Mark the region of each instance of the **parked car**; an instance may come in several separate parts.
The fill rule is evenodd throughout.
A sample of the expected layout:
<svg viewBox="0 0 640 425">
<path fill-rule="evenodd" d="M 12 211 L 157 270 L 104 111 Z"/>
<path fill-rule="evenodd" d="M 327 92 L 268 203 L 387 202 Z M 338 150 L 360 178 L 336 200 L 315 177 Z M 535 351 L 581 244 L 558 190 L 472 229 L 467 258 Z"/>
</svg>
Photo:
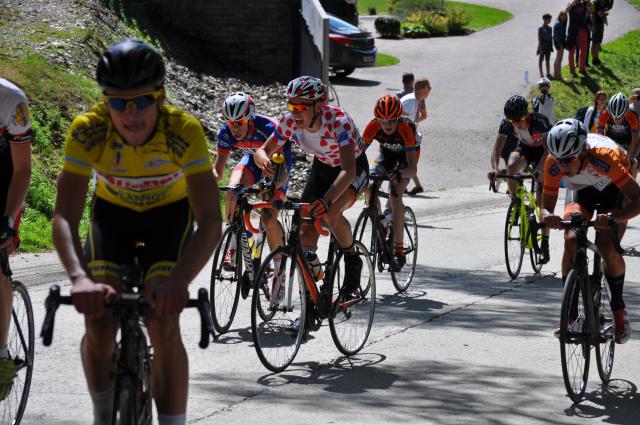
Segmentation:
<svg viewBox="0 0 640 425">
<path fill-rule="evenodd" d="M 375 63 L 377 51 L 373 35 L 371 33 L 361 29 L 341 19 L 331 16 L 329 18 L 330 60 L 329 63 L 330 68 L 335 75 L 340 78 L 345 77 L 352 73 L 356 67 L 372 67 Z"/>
</svg>

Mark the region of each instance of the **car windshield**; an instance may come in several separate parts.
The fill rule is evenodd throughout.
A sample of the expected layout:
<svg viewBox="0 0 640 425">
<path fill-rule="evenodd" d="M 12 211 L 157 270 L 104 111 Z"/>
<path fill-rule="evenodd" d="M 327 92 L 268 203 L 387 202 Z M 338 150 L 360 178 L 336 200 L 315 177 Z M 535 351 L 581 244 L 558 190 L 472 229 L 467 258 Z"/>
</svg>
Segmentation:
<svg viewBox="0 0 640 425">
<path fill-rule="evenodd" d="M 360 32 L 360 29 L 347 22 L 332 16 L 329 16 L 329 24 L 330 28 L 340 32 Z"/>
</svg>

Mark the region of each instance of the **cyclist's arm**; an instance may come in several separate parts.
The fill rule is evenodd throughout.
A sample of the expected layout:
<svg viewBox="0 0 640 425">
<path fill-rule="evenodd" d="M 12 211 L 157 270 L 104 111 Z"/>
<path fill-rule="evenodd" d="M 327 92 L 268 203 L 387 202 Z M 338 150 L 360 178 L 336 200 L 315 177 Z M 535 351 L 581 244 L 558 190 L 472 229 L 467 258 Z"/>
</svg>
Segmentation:
<svg viewBox="0 0 640 425">
<path fill-rule="evenodd" d="M 224 167 L 225 169 L 227 159 L 229 155 L 225 152 L 225 153 L 221 152 L 221 150 L 218 150 L 218 154 L 216 158 L 215 164 L 213 169 L 216 180 L 219 180 L 224 174 Z"/>
<path fill-rule="evenodd" d="M 341 147 L 339 152 L 340 154 L 341 165 L 342 169 L 329 189 L 325 194 L 323 198 L 331 204 L 334 203 L 349 186 L 356 176 L 356 168 L 355 145 L 349 144 Z"/>
<path fill-rule="evenodd" d="M 506 142 L 507 136 L 502 134 L 498 134 L 495 142 L 493 151 L 491 157 L 491 167 L 494 172 L 498 172 L 500 156 Z"/>
<path fill-rule="evenodd" d="M 417 172 L 417 156 L 415 150 L 405 151 L 406 161 L 408 166 L 400 171 L 402 177 L 406 179 L 412 178 Z"/>
<path fill-rule="evenodd" d="M 638 131 L 632 131 L 631 138 L 631 142 L 629 146 L 629 152 L 631 157 L 634 158 L 637 156 L 640 146 L 638 145 L 639 141 L 639 135 Z"/>
<path fill-rule="evenodd" d="M 273 168 L 271 165 L 271 155 L 276 152 L 279 146 L 278 139 L 272 134 L 265 142 L 261 147 L 256 149 L 253 156 L 254 162 L 264 173 L 267 176 L 271 176 L 273 173 Z"/>
<path fill-rule="evenodd" d="M 191 237 L 182 256 L 176 264 L 169 278 L 170 282 L 186 286 L 191 283 L 210 258 L 219 240 L 221 231 L 221 214 L 219 206 L 219 194 L 216 182 L 211 172 L 200 172 L 186 176 L 187 191 L 190 204 L 198 227 Z"/>
<path fill-rule="evenodd" d="M 31 176 L 31 143 L 11 143 L 10 147 L 13 166 L 13 173 L 9 187 L 5 209 L 2 215 L 14 218 L 16 217 L 25 200 L 27 193 Z"/>
<path fill-rule="evenodd" d="M 56 200 L 52 223 L 52 236 L 54 245 L 62 263 L 72 283 L 88 276 L 85 262 L 82 252 L 82 247 L 79 234 L 79 226 L 85 203 L 90 177 L 63 170 L 58 177 Z"/>
<path fill-rule="evenodd" d="M 630 219 L 640 214 L 640 186 L 635 179 L 631 178 L 619 188 L 622 193 L 628 200 L 629 204 L 624 208 L 612 211 L 612 218 L 617 222 L 622 222 Z"/>
</svg>

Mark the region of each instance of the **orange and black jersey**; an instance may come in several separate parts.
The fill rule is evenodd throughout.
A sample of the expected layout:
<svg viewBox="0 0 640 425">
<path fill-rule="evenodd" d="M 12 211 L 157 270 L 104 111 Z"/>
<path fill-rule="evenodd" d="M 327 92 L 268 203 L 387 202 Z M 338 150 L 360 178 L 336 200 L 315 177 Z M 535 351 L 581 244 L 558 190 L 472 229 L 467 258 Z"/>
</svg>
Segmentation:
<svg viewBox="0 0 640 425">
<path fill-rule="evenodd" d="M 634 112 L 630 110 L 628 110 L 620 124 L 616 124 L 606 108 L 601 114 L 598 120 L 597 127 L 603 134 L 622 146 L 627 148 L 630 144 L 632 139 L 632 134 L 639 132 L 639 125 L 638 118 Z"/>
<path fill-rule="evenodd" d="M 557 195 L 559 190 L 560 182 L 563 177 L 567 188 L 577 190 L 589 187 L 602 191 L 613 182 L 616 187 L 620 188 L 633 179 L 629 171 L 631 167 L 627 153 L 608 137 L 593 133 L 587 135 L 586 148 L 579 172 L 573 176 L 566 176 L 561 170 L 556 159 L 550 155 L 546 158 L 544 170 L 544 188 L 543 193 L 547 195 Z"/>
<path fill-rule="evenodd" d="M 396 153 L 407 151 L 415 151 L 417 146 L 416 143 L 416 124 L 405 116 L 398 118 L 398 125 L 396 131 L 389 135 L 385 133 L 377 119 L 375 118 L 368 123 L 363 134 L 363 139 L 367 146 L 371 144 L 374 139 L 378 141 L 383 149 Z"/>
</svg>

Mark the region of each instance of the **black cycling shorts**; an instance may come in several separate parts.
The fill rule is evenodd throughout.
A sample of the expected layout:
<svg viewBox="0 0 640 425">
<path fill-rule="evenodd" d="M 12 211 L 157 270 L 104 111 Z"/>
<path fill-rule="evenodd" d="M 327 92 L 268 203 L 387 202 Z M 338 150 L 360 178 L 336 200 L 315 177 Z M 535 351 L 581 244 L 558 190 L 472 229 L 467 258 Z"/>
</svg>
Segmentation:
<svg viewBox="0 0 640 425">
<path fill-rule="evenodd" d="M 394 152 L 388 149 L 380 148 L 378 155 L 370 168 L 370 173 L 374 173 L 384 175 L 397 168 L 399 170 L 407 167 L 406 155 L 404 150 L 400 152 Z"/>
<path fill-rule="evenodd" d="M 342 169 L 340 166 L 336 167 L 331 167 L 316 159 L 314 161 L 306 185 L 301 196 L 301 202 L 311 202 L 324 196 L 336 179 Z M 363 152 L 356 160 L 356 176 L 349 187 L 354 200 L 365 190 L 368 184 L 369 168 L 366 154 Z"/>
<path fill-rule="evenodd" d="M 592 186 L 577 190 L 568 190 L 566 195 L 565 204 L 565 214 L 569 212 L 580 212 L 584 215 L 589 214 L 584 218 L 590 219 L 597 208 L 599 214 L 609 212 L 616 209 L 624 208 L 626 205 L 626 198 L 614 184 L 609 184 L 602 192 Z M 578 205 L 582 208 L 577 209 L 570 204 Z"/>
<path fill-rule="evenodd" d="M 533 147 L 525 145 L 520 143 L 516 149 L 516 153 L 517 152 L 526 159 L 528 165 L 535 169 L 535 165 L 539 163 L 545 151 L 543 146 L 537 147 Z"/>
<path fill-rule="evenodd" d="M 119 266 L 133 263 L 136 244 L 140 242 L 144 243 L 141 264 L 146 280 L 152 277 L 169 275 L 178 259 L 182 256 L 185 247 L 193 231 L 193 215 L 187 198 L 142 212 L 137 212 L 131 209 L 115 205 L 96 196 L 93 207 L 91 223 L 84 249 L 84 254 L 93 278 L 108 277 L 117 278 Z"/>
</svg>

